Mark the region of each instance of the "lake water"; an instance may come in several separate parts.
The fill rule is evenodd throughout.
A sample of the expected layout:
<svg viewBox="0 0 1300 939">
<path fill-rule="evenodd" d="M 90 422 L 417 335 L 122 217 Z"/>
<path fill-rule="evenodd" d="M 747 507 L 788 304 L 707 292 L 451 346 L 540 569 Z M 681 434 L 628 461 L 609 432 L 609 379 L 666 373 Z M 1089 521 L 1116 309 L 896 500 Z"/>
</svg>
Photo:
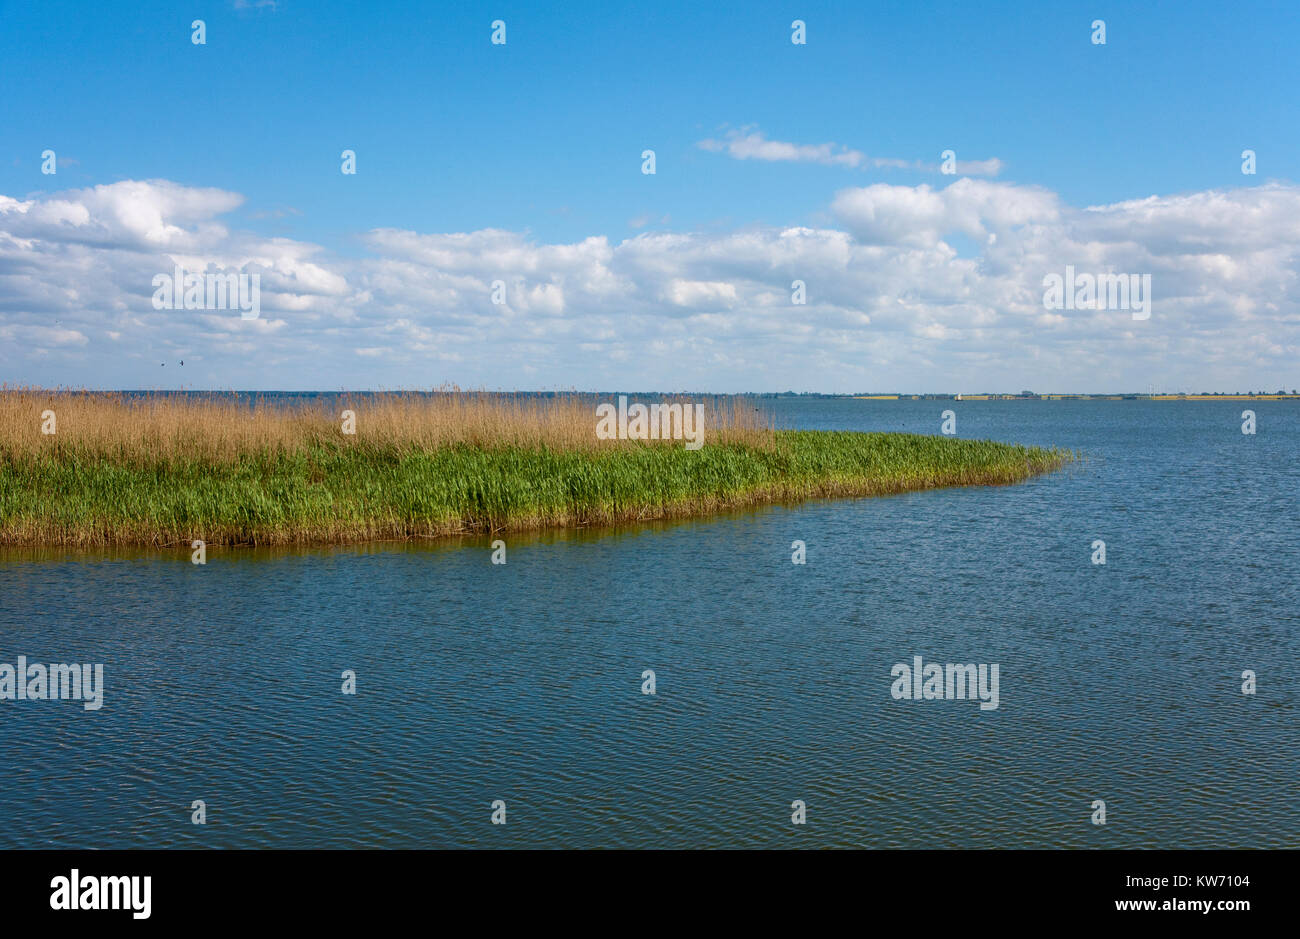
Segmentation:
<svg viewBox="0 0 1300 939">
<path fill-rule="evenodd" d="M 491 565 L 488 539 L 287 551 L 210 549 L 207 566 L 191 565 L 188 552 L 6 550 L 0 557 L 0 661 L 105 663 L 104 707 L 90 712 L 74 701 L 0 701 L 0 847 L 1210 847 L 1300 847 L 1300 406 L 1292 402 L 970 402 L 783 399 L 763 402 L 788 427 L 939 432 L 941 410 L 956 410 L 959 435 L 1081 449 L 1084 461 L 1026 484 L 764 508 L 695 521 L 507 539 L 508 564 Z M 982 710 L 974 700 L 894 700 L 891 667 L 919 655 L 927 662 L 999 664 L 999 708 Z M 356 670 L 357 695 L 341 694 L 343 670 Z M 792 540 L 807 542 L 807 565 L 792 564 Z M 207 825 L 191 824 L 193 800 L 206 801 Z M 807 825 L 791 824 L 792 801 L 806 802 Z M 1258 414 L 1258 433 L 1242 434 L 1242 410 Z M 490 823 L 496 799 L 507 803 L 507 825 Z M 1091 563 L 1095 539 L 1106 541 L 1106 565 Z M 1091 824 L 1096 799 L 1106 801 L 1107 824 Z M 1257 694 L 1241 693 L 1246 669 L 1257 673 Z M 644 670 L 655 671 L 656 695 L 641 693 Z"/>
</svg>

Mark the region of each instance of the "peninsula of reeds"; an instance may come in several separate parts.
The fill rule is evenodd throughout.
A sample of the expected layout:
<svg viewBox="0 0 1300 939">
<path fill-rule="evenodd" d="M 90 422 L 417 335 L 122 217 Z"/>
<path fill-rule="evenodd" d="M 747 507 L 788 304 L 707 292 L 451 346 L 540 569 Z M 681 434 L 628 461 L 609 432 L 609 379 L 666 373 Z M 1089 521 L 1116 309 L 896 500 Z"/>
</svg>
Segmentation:
<svg viewBox="0 0 1300 939">
<path fill-rule="evenodd" d="M 692 451 L 679 440 L 598 439 L 593 395 L 525 396 L 478 393 L 382 394 L 292 402 L 225 395 L 107 393 L 4 389 L 0 391 L 0 545 L 102 545 L 279 544 L 422 538 L 701 515 L 727 508 L 821 497 L 868 496 L 947 486 L 1010 484 L 1058 467 L 1071 458 L 1066 451 L 993 442 L 908 434 L 775 430 L 747 397 L 707 400 L 704 445 Z"/>
</svg>

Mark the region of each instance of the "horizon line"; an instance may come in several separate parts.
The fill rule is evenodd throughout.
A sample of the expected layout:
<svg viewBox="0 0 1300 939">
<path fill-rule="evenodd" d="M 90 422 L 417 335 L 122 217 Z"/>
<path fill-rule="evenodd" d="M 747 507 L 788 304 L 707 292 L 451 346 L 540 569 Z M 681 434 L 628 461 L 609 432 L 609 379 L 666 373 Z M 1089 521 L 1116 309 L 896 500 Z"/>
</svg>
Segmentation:
<svg viewBox="0 0 1300 939">
<path fill-rule="evenodd" d="M 471 388 L 321 389 L 150 388 L 90 388 L 22 386 L 0 386 L 0 393 L 109 394 L 225 394 L 248 395 L 403 395 L 545 395 L 549 396 L 674 395 L 701 397 L 813 397 L 861 400 L 903 400 L 926 399 L 978 400 L 1123 399 L 1149 399 L 1154 400 L 1224 398 L 1300 399 L 1299 390 L 1257 391 L 1139 392 L 1131 391 L 1057 392 L 1004 392 L 994 391 L 950 392 L 859 391 L 855 392 L 785 391 L 753 391 L 731 392 L 664 390 L 495 389 Z"/>
</svg>

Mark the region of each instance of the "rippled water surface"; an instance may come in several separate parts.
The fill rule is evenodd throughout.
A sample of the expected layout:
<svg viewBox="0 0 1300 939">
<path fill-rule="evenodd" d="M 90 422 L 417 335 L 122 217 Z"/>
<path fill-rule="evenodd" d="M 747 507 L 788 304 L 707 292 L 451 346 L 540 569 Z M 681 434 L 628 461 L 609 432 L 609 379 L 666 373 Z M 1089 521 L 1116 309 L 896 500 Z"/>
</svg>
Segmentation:
<svg viewBox="0 0 1300 939">
<path fill-rule="evenodd" d="M 206 567 L 191 565 L 188 552 L 0 553 L 0 662 L 104 662 L 105 707 L 93 713 L 70 701 L 0 701 L 0 847 L 264 846 L 539 847 L 1193 847 L 1300 846 L 1300 641 L 1300 406 L 1290 402 L 901 402 L 783 400 L 766 404 L 790 427 L 938 432 L 942 408 L 957 410 L 959 435 L 1078 448 L 1085 461 L 1025 484 L 774 507 L 704 520 L 508 539 L 508 565 L 491 565 L 488 539 L 298 551 L 211 550 Z M 1000 664 L 1000 707 L 982 711 L 974 701 L 894 701 L 890 668 L 917 655 L 936 662 Z M 207 801 L 207 825 L 190 824 L 192 800 Z M 789 823 L 793 800 L 807 802 L 808 825 Z M 358 695 L 340 694 L 344 669 L 356 670 Z M 1090 824 L 1093 799 L 1106 800 L 1107 825 Z M 507 801 L 507 825 L 490 824 L 493 800 Z M 1240 412 L 1257 412 L 1258 434 L 1242 435 Z M 1258 694 L 1241 694 L 1243 670 L 1258 673 Z M 791 564 L 793 540 L 807 542 L 807 565 Z M 1091 564 L 1093 540 L 1106 541 L 1107 565 Z M 657 695 L 641 694 L 643 670 L 656 671 Z"/>
</svg>

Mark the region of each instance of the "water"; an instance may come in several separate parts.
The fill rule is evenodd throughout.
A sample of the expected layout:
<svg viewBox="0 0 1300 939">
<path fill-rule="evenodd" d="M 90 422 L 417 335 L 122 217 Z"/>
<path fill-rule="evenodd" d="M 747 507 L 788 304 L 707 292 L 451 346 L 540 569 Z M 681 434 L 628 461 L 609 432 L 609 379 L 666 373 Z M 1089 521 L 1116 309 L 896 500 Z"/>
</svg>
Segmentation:
<svg viewBox="0 0 1300 939">
<path fill-rule="evenodd" d="M 189 564 L 189 553 L 8 551 L 0 556 L 0 661 L 104 662 L 105 707 L 93 713 L 70 701 L 0 701 L 0 847 L 1209 847 L 1300 847 L 1297 602 L 1300 579 L 1300 409 L 1292 402 L 888 402 L 785 399 L 766 403 L 790 427 L 938 432 L 942 408 L 956 410 L 959 435 L 1067 446 L 1087 455 L 1070 469 L 1014 487 L 959 489 L 737 512 L 712 519 L 507 539 L 508 564 L 492 566 L 487 539 L 294 551 L 211 550 L 206 567 Z M 999 663 L 1000 707 L 982 711 L 975 701 L 894 701 L 890 668 L 917 655 L 938 663 Z M 1239 432 L 1244 408 L 1258 413 L 1258 435 Z M 343 669 L 356 670 L 358 695 L 340 694 Z M 807 802 L 807 826 L 790 824 L 793 800 Z M 190 824 L 194 799 L 207 801 L 207 825 Z M 807 542 L 807 565 L 791 564 L 792 540 Z M 1094 799 L 1106 800 L 1107 825 L 1090 824 Z M 489 823 L 495 799 L 507 802 L 507 825 Z M 1244 669 L 1258 673 L 1258 694 L 1241 694 Z M 1093 540 L 1106 541 L 1107 565 L 1091 564 Z M 657 695 L 641 694 L 643 670 L 656 671 Z"/>
</svg>

